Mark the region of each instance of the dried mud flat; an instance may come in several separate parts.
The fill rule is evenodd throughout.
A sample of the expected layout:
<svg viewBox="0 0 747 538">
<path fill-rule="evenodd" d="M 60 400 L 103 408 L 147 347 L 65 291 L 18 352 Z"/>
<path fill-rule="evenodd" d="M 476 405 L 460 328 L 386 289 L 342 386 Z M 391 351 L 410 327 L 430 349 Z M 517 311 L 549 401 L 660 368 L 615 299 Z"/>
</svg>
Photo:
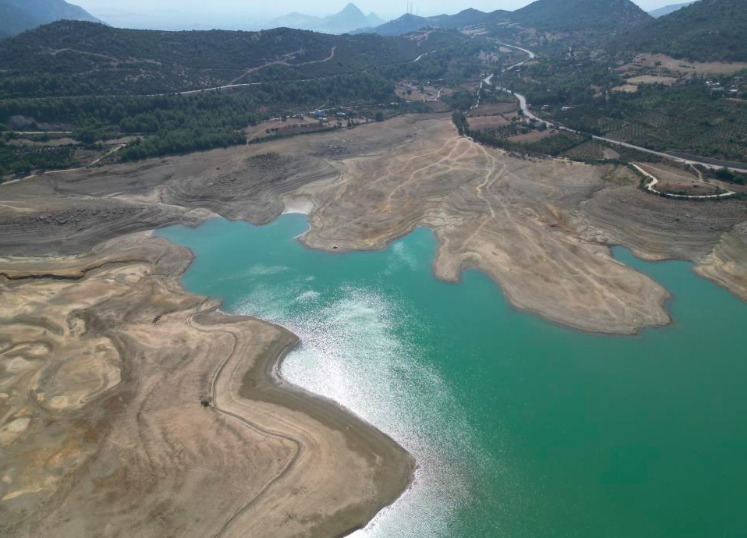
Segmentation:
<svg viewBox="0 0 747 538">
<path fill-rule="evenodd" d="M 200 536 L 339 536 L 355 529 L 396 498 L 409 483 L 415 463 L 395 442 L 328 401 L 317 399 L 276 384 L 271 375 L 275 362 L 297 339 L 284 329 L 258 320 L 221 315 L 212 301 L 183 292 L 177 279 L 192 260 L 189 251 L 142 232 L 112 240 L 89 255 L 60 258 L 54 266 L 43 260 L 5 260 L 1 279 L 0 350 L 3 424 L 0 433 L 3 456 L 0 465 L 0 534 L 13 537 L 64 536 Z M 200 399 L 210 399 L 213 405 L 203 409 Z"/>
<path fill-rule="evenodd" d="M 270 373 L 296 338 L 283 329 L 259 320 L 222 315 L 211 300 L 187 294 L 178 280 L 192 259 L 188 251 L 151 236 L 147 230 L 174 223 L 194 225 L 216 215 L 260 224 L 273 220 L 287 207 L 308 207 L 310 228 L 301 240 L 311 247 L 337 251 L 381 248 L 419 226 L 430 226 L 440 242 L 434 268 L 438 277 L 456 282 L 463 268 L 474 267 L 489 273 L 515 306 L 581 330 L 623 334 L 670 322 L 664 306 L 669 293 L 650 279 L 613 259 L 608 245 L 623 244 L 647 259 L 692 259 L 700 273 L 747 299 L 747 206 L 738 200 L 707 203 L 672 201 L 648 195 L 636 188 L 637 178 L 625 168 L 595 167 L 556 160 L 532 161 L 517 159 L 457 136 L 447 116 L 411 116 L 356 129 L 200 154 L 42 177 L 0 188 L 0 536 L 188 536 L 337 537 L 365 525 L 379 509 L 394 501 L 409 484 L 415 466 L 411 457 L 392 440 L 332 403 L 282 385 Z M 201 407 L 200 398 L 213 398 L 210 408 Z"/>
</svg>

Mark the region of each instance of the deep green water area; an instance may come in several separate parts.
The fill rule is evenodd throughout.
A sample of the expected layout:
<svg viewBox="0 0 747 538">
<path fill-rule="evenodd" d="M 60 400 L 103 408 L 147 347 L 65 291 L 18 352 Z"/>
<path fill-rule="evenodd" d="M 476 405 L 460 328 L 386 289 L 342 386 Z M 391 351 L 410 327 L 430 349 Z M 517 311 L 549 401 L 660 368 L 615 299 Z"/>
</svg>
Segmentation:
<svg viewBox="0 0 747 538">
<path fill-rule="evenodd" d="M 309 250 L 296 240 L 308 225 L 303 215 L 285 215 L 263 228 L 216 218 L 195 229 L 171 226 L 158 234 L 193 250 L 197 258 L 182 280 L 189 291 L 222 299 L 224 311 L 252 315 L 281 324 L 301 336 L 302 344 L 287 356 L 280 372 L 285 379 L 340 403 L 396 439 L 419 460 L 414 487 L 355 537 L 395 538 L 570 537 L 599 538 L 747 537 L 747 305 L 714 284 L 697 276 L 685 262 L 646 263 L 623 249 L 615 249 L 616 258 L 655 279 L 671 292 L 672 325 L 628 337 L 593 335 L 564 328 L 510 306 L 495 283 L 478 271 L 466 271 L 458 285 L 438 281 L 431 271 L 437 241 L 428 229 L 419 229 L 382 251 L 338 254 Z"/>
</svg>

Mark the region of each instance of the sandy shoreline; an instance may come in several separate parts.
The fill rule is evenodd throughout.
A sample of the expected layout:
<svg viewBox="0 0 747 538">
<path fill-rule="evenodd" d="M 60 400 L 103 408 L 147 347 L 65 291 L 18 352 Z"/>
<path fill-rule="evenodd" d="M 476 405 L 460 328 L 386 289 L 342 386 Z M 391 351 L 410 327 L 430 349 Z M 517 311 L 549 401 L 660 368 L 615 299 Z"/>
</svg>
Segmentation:
<svg viewBox="0 0 747 538">
<path fill-rule="evenodd" d="M 249 368 L 242 360 L 228 360 L 216 375 L 215 388 L 222 387 L 230 391 L 225 395 L 216 395 L 216 406 L 225 405 L 240 412 L 246 400 L 277 407 L 304 415 L 345 437 L 345 447 L 364 456 L 371 468 L 378 468 L 372 480 L 377 496 L 370 500 L 371 505 L 348 506 L 343 513 L 336 511 L 334 519 L 314 528 L 311 537 L 344 536 L 364 527 L 380 510 L 394 502 L 410 485 L 415 467 L 415 460 L 392 439 L 335 402 L 313 394 L 282 379 L 275 372 L 279 370 L 286 354 L 299 344 L 298 338 L 282 327 L 274 325 L 283 335 L 270 349 L 265 350 Z M 287 466 L 271 485 L 282 488 L 277 482 L 286 480 L 295 484 L 309 480 L 308 475 L 335 472 L 335 489 L 351 479 L 338 465 L 341 459 L 335 458 L 325 471 L 316 455 L 306 455 L 310 447 L 299 444 L 298 452 Z M 225 322 L 248 321 L 257 322 L 256 318 L 221 314 L 217 317 L 211 312 L 204 312 L 195 320 L 203 327 L 221 327 Z M 255 515 L 248 516 L 248 505 L 227 525 L 225 535 L 232 536 L 228 529 L 235 528 L 236 536 L 241 536 L 254 525 Z M 307 457 L 314 457 L 314 468 L 297 469 Z M 271 528 L 256 529 L 268 536 L 272 535 Z M 275 425 L 272 435 L 278 435 L 281 428 Z M 386 461 L 387 465 L 382 466 L 378 460 Z M 353 504 L 350 496 L 345 502 Z M 242 522 L 237 518 L 247 518 Z M 292 472 L 298 476 L 289 476 Z"/>
<path fill-rule="evenodd" d="M 337 513 L 335 521 L 309 534 L 310 538 L 348 535 L 367 526 L 383 510 L 390 508 L 412 486 L 417 463 L 413 457 L 392 438 L 361 418 L 338 402 L 313 393 L 284 379 L 281 373 L 282 365 L 287 355 L 302 343 L 297 336 L 282 326 L 255 317 L 234 314 L 222 310 L 219 303 L 191 318 L 201 327 L 216 327 L 241 321 L 259 322 L 273 326 L 282 334 L 276 345 L 262 353 L 249 369 L 242 359 L 234 360 L 231 355 L 216 369 L 211 386 L 212 408 L 246 423 L 245 418 L 231 411 L 231 401 L 236 395 L 236 391 L 225 378 L 241 377 L 238 393 L 239 398 L 265 403 L 308 415 L 346 437 L 345 445 L 353 450 L 357 448 L 363 453 L 381 453 L 392 462 L 390 466 L 381 468 L 373 482 L 379 494 L 370 507 L 352 508 L 344 515 Z M 309 200 L 287 203 L 283 214 L 308 214 L 314 207 Z M 226 524 L 220 535 L 231 536 L 227 529 L 233 525 L 237 528 L 237 536 L 242 536 L 248 526 L 237 521 L 249 508 L 245 507 Z M 219 386 L 234 391 L 229 397 L 228 410 L 220 409 L 217 391 Z M 298 453 L 272 484 L 283 479 L 296 465 L 299 458 Z M 337 528 L 342 520 L 347 528 L 341 532 Z M 197 257 L 190 250 L 190 266 Z M 145 232 L 149 237 L 154 237 L 156 230 Z M 232 361 L 233 372 L 225 372 Z M 263 529 L 267 536 L 271 535 L 270 529 Z M 371 467 L 376 467 L 376 461 L 369 461 Z M 172 276 L 181 278 L 188 265 L 181 274 Z M 276 435 L 277 431 L 265 433 Z"/>
<path fill-rule="evenodd" d="M 22 259 L 3 262 L 0 273 L 13 273 L 13 282 L 2 276 L 2 296 L 8 306 L 0 325 L 4 341 L 9 330 L 18 335 L 35 332 L 24 318 L 52 320 L 61 316 L 57 306 L 19 299 L 44 293 L 71 298 L 65 308 L 88 319 L 85 331 L 62 329 L 56 348 L 91 339 L 101 348 L 99 334 L 119 343 L 119 358 L 107 358 L 123 374 L 103 389 L 94 379 L 87 390 L 91 400 L 76 409 L 76 420 L 98 412 L 125 393 L 138 402 L 144 379 L 157 380 L 162 389 L 143 395 L 155 409 L 146 416 L 172 416 L 151 435 L 129 423 L 142 421 L 142 404 L 120 406 L 119 416 L 88 451 L 78 449 L 79 456 L 63 476 L 75 482 L 50 483 L 46 467 L 10 456 L 3 469 L 8 480 L 0 491 L 11 516 L 3 524 L 17 536 L 77 536 L 82 524 L 92 534 L 112 523 L 109 517 L 92 517 L 88 509 L 99 506 L 115 489 L 119 506 L 134 505 L 136 516 L 122 515 L 115 523 L 118 527 L 136 529 L 139 536 L 161 535 L 150 519 L 133 522 L 149 512 L 147 506 L 171 496 L 168 476 L 180 483 L 194 481 L 196 490 L 236 507 L 206 510 L 200 496 L 182 491 L 181 504 L 192 507 L 202 523 L 182 536 L 295 536 L 300 532 L 311 537 L 342 536 L 361 528 L 409 486 L 416 462 L 396 442 L 336 404 L 275 380 L 272 373 L 287 351 L 297 344 L 297 337 L 283 328 L 252 318 L 218 313 L 218 302 L 184 292 L 179 279 L 193 259 L 190 251 L 144 233 L 115 239 L 95 255 L 63 259 L 58 273 L 51 258 L 42 277 Z M 162 485 L 143 497 L 143 485 L 117 482 L 103 486 L 95 470 L 104 461 L 125 473 L 156 464 Z M 29 417 L 31 426 L 24 434 L 19 455 L 52 442 L 42 423 L 46 412 L 31 413 L 28 402 L 18 402 L 15 414 Z M 227 491 L 225 482 L 206 479 L 198 469 L 219 466 L 240 480 L 238 491 Z M 134 461 L 123 462 L 105 447 L 142 445 L 142 456 L 133 454 Z M 161 357 L 152 362 L 145 377 L 131 375 L 143 357 L 153 353 Z M 275 461 L 247 473 L 240 470 L 251 446 L 251 461 Z M 12 499 L 22 515 L 24 507 L 37 506 L 34 517 L 15 520 Z M 98 290 L 112 278 L 119 283 L 113 295 Z M 168 454 L 187 452 L 194 462 L 186 465 Z M 188 360 L 189 368 L 161 368 L 174 360 Z M 182 344 L 165 351 L 162 344 L 176 337 Z M 197 441 L 217 451 L 188 450 Z M 212 407 L 202 410 L 199 398 L 213 397 Z M 128 310 L 127 319 L 111 320 L 112 313 Z M 53 357 L 42 368 L 41 378 L 49 377 L 43 369 L 55 368 Z M 232 431 L 240 446 L 226 442 L 225 435 Z M 74 492 L 90 490 L 84 502 Z M 99 372 L 90 358 L 85 367 Z M 56 390 L 66 393 L 64 379 Z M 50 345 L 39 334 L 38 345 Z M 180 380 L 185 374 L 192 380 L 185 385 Z M 16 343 L 9 350 L 23 353 Z M 68 440 L 60 450 L 70 451 Z M 239 440 L 247 435 L 257 440 Z M 34 484 L 23 483 L 34 476 Z"/>
</svg>

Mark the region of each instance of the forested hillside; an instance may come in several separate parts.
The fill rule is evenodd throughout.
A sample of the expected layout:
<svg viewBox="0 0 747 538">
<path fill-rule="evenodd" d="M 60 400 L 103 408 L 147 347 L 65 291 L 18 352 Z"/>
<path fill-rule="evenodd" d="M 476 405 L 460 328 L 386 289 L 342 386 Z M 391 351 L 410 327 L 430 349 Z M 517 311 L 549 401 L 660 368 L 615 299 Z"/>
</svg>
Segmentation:
<svg viewBox="0 0 747 538">
<path fill-rule="evenodd" d="M 503 10 L 498 10 L 488 13 L 473 9 L 466 9 L 454 15 L 443 15 L 429 18 L 431 21 L 435 22 L 434 26 L 445 28 L 457 28 L 475 26 L 505 19 L 510 12 Z"/>
<path fill-rule="evenodd" d="M 527 6 L 510 14 L 510 20 L 524 26 L 546 31 L 576 31 L 597 33 L 602 32 L 615 32 L 644 25 L 654 19 L 630 0 L 539 0 Z"/>
<path fill-rule="evenodd" d="M 337 128 L 336 118 L 357 117 L 358 121 L 383 117 L 382 108 L 392 114 L 429 109 L 425 104 L 401 102 L 394 91 L 396 82 L 403 79 L 441 80 L 461 84 L 467 77 L 478 78 L 483 69 L 477 57 L 484 43 L 452 31 L 441 30 L 404 38 L 387 38 L 375 35 L 337 36 L 285 29 L 262 32 L 167 32 L 119 30 L 96 24 L 60 22 L 0 43 L 0 68 L 8 71 L 0 81 L 0 124 L 15 125 L 13 118 L 22 118 L 27 130 L 46 129 L 35 125 L 56 125 L 55 130 L 69 130 L 77 142 L 88 145 L 125 136 L 141 137 L 117 153 L 121 159 L 135 159 L 247 143 L 246 128 L 266 120 L 304 114 L 317 108 L 345 108 L 342 116 L 332 115 L 332 122 L 314 122 L 313 128 Z M 2 167 L 16 174 L 28 169 L 35 154 L 22 154 L 16 149 L 6 151 Z M 194 89 L 233 84 L 250 84 L 227 91 L 190 91 Z M 54 153 L 56 166 L 70 165 L 72 156 Z M 184 96 L 174 90 L 189 90 Z"/>
<path fill-rule="evenodd" d="M 316 130 L 355 127 L 356 122 L 378 120 L 404 113 L 470 109 L 490 97 L 481 81 L 492 72 L 493 84 L 524 94 L 538 112 L 582 132 L 607 135 L 658 150 L 677 150 L 725 160 L 744 160 L 744 85 L 736 67 L 716 80 L 717 93 L 702 80 L 650 58 L 641 60 L 638 52 L 661 52 L 703 60 L 744 58 L 745 41 L 738 39 L 746 15 L 737 0 L 706 0 L 656 21 L 629 0 L 539 0 L 515 12 L 466 10 L 455 15 L 424 18 L 408 15 L 384 26 L 392 33 L 408 33 L 404 36 L 361 35 L 331 35 L 285 28 L 259 32 L 215 31 L 181 32 L 122 30 L 95 23 L 60 21 L 0 42 L 0 123 L 4 131 L 61 131 L 83 145 L 128 143 L 117 155 L 127 160 L 258 141 L 265 136 L 287 136 Z M 25 151 L 16 147 L 5 150 L 2 167 L 17 172 L 32 166 L 64 166 L 76 158 L 72 153 Z M 504 46 L 512 42 L 537 53 L 530 61 L 520 49 Z M 540 153 L 550 147 L 550 140 L 535 147 Z M 517 130 L 510 125 L 503 130 L 509 134 Z M 274 128 L 256 126 L 265 121 Z M 289 129 L 294 122 L 304 126 Z"/>
<path fill-rule="evenodd" d="M 616 46 L 626 50 L 641 52 L 656 52 L 695 61 L 747 61 L 747 2 L 743 0 L 700 0 L 700 1 L 658 19 L 650 25 L 627 33 L 616 42 Z"/>
<path fill-rule="evenodd" d="M 0 42 L 0 68 L 6 72 L 0 81 L 0 98 L 104 94 L 154 94 L 175 92 L 271 79 L 276 80 L 322 77 L 362 72 L 371 67 L 411 61 L 423 53 L 452 45 L 466 39 L 457 33 L 439 32 L 421 41 L 402 38 L 386 38 L 374 35 L 336 36 L 298 30 L 282 29 L 258 32 L 213 31 L 201 32 L 171 32 L 117 29 L 94 23 L 60 21 Z"/>
<path fill-rule="evenodd" d="M 442 15 L 430 17 L 422 17 L 412 14 L 408 14 L 372 29 L 365 29 L 366 32 L 387 36 L 399 36 L 426 28 L 436 28 L 455 29 L 491 23 L 506 19 L 510 12 L 501 10 L 488 13 L 473 9 L 466 9 L 454 15 Z"/>
<path fill-rule="evenodd" d="M 403 16 L 371 29 L 365 29 L 361 31 L 373 33 L 384 36 L 400 36 L 434 25 L 428 18 L 410 14 L 405 14 Z"/>
<path fill-rule="evenodd" d="M 460 28 L 501 23 L 504 28 L 512 28 L 505 25 L 512 23 L 526 29 L 532 28 L 545 32 L 576 32 L 596 34 L 610 34 L 647 24 L 654 19 L 630 0 L 538 0 L 525 7 L 513 12 L 498 10 L 488 13 L 473 9 L 468 9 L 454 15 L 444 15 L 429 17 L 420 17 L 409 13 L 371 30 L 377 34 L 390 36 L 401 35 L 428 27 L 439 28 Z"/>
</svg>

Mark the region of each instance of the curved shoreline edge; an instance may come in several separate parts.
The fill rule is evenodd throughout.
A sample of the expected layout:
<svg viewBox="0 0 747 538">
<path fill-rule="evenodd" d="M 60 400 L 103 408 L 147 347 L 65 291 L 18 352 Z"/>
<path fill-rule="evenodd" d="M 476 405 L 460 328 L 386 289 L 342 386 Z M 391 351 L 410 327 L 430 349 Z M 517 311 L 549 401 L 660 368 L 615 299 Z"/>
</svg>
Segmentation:
<svg viewBox="0 0 747 538">
<path fill-rule="evenodd" d="M 215 373 L 215 407 L 219 412 L 247 420 L 232 412 L 220 408 L 218 403 L 227 397 L 263 403 L 308 415 L 331 429 L 343 435 L 350 450 L 364 452 L 368 458 L 373 453 L 383 460 L 390 459 L 389 463 L 380 467 L 375 477 L 373 485 L 380 494 L 369 504 L 354 507 L 346 514 L 337 514 L 337 521 L 329 522 L 331 528 L 344 521 L 344 529 L 330 530 L 323 522 L 319 529 L 315 529 L 309 536 L 323 538 L 346 536 L 365 527 L 380 511 L 397 501 L 412 486 L 416 464 L 414 458 L 392 438 L 336 402 L 296 386 L 279 376 L 279 370 L 287 355 L 301 343 L 298 337 L 283 327 L 254 317 L 231 314 L 219 311 L 217 306 L 197 314 L 192 319 L 202 327 L 222 328 L 226 325 L 244 322 L 258 322 L 272 327 L 278 331 L 278 339 L 251 364 L 246 364 L 240 355 L 229 356 Z M 299 444 L 299 451 L 271 485 L 279 484 L 295 467 L 301 453 L 309 449 Z M 229 396 L 222 396 L 217 390 L 222 381 L 224 388 L 235 392 Z M 266 430 L 269 435 L 282 435 L 275 431 Z"/>
<path fill-rule="evenodd" d="M 0 529 L 18 537 L 71 537 L 97 534 L 112 526 L 143 537 L 160 537 L 166 527 L 183 536 L 207 537 L 326 538 L 344 536 L 362 528 L 410 487 L 416 466 L 414 458 L 394 440 L 339 405 L 273 378 L 272 372 L 299 339 L 286 329 L 254 318 L 220 313 L 218 301 L 186 291 L 180 279 L 195 257 L 189 249 L 143 232 L 118 237 L 83 255 L 58 258 L 17 258 L 0 262 L 0 292 L 7 301 L 7 310 L 0 315 L 0 334 L 62 350 L 81 345 L 86 370 L 111 379 L 104 391 L 96 379 L 74 409 L 54 409 L 36 404 L 37 415 L 22 411 L 31 425 L 7 455 L 0 492 L 8 515 Z M 61 474 L 42 460 L 27 457 L 38 448 L 48 455 L 51 443 L 59 442 L 70 466 Z M 102 349 L 104 339 L 114 342 L 118 355 L 103 358 L 121 372 L 114 379 L 92 354 Z M 44 368 L 59 369 L 60 357 L 40 365 L 39 379 L 56 378 Z M 67 424 L 64 435 L 44 424 L 52 417 L 59 424 Z M 72 384 L 56 388 L 64 394 L 81 387 L 74 377 Z M 36 398 L 34 387 L 18 387 L 26 398 Z M 78 424 L 90 424 L 94 429 L 81 438 Z M 201 407 L 201 399 L 211 394 L 214 400 L 208 408 Z M 26 516 L 28 506 L 36 507 L 31 517 Z M 29 475 L 40 483 L 24 483 Z M 39 297 L 30 304 L 23 297 Z"/>
<path fill-rule="evenodd" d="M 236 402 L 236 398 L 267 404 L 307 415 L 345 437 L 345 443 L 351 451 L 360 452 L 369 459 L 375 453 L 379 469 L 371 485 L 377 492 L 377 496 L 362 503 L 354 504 L 344 513 L 336 513 L 332 521 L 322 521 L 307 533 L 310 538 L 342 538 L 364 528 L 384 509 L 396 502 L 413 485 L 416 463 L 412 455 L 392 438 L 344 407 L 339 403 L 296 386 L 281 377 L 280 369 L 287 355 L 301 343 L 297 335 L 280 325 L 251 316 L 237 315 L 221 310 L 221 303 L 210 297 L 203 297 L 186 289 L 181 280 L 196 256 L 192 250 L 163 238 L 159 238 L 189 252 L 190 262 L 173 276 L 184 293 L 204 300 L 205 309 L 200 309 L 188 319 L 188 323 L 201 331 L 224 331 L 229 326 L 234 337 L 239 339 L 240 335 L 234 330 L 238 323 L 262 324 L 276 331 L 278 336 L 254 360 L 248 360 L 236 347 L 215 370 L 212 377 L 210 394 L 213 402 L 213 409 L 267 435 L 279 437 L 296 444 L 297 451 L 279 474 L 263 487 L 262 491 L 228 520 L 214 537 L 243 536 L 246 528 L 241 522 L 251 508 L 261 502 L 263 496 L 273 494 L 272 488 L 281 488 L 283 479 L 293 480 L 291 473 L 295 471 L 303 453 L 310 449 L 291 436 L 265 428 L 248 417 L 232 410 L 231 404 Z M 219 393 L 221 385 L 228 394 Z M 219 406 L 225 401 L 226 408 Z"/>
</svg>

